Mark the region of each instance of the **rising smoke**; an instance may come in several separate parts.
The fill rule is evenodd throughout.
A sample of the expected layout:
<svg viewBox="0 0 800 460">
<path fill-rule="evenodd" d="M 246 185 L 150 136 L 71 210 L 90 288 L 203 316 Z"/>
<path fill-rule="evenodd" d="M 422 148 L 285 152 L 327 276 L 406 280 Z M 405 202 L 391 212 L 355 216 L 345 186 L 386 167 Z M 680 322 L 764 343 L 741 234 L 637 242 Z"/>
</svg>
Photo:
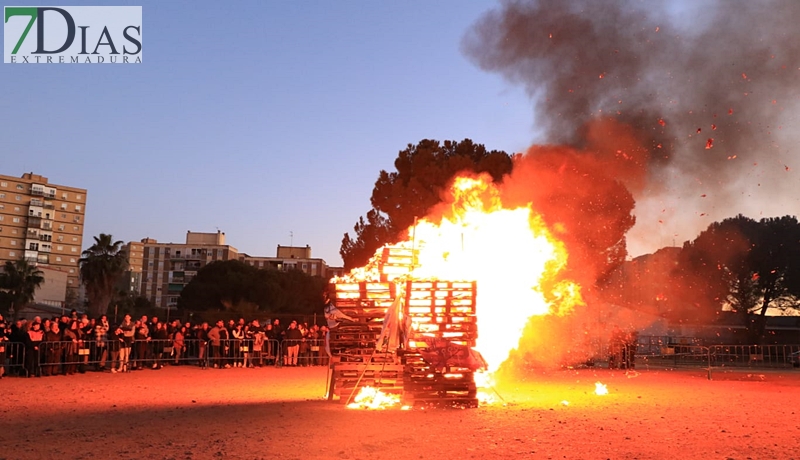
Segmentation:
<svg viewBox="0 0 800 460">
<path fill-rule="evenodd" d="M 498 73 L 511 82 L 523 85 L 534 103 L 535 123 L 546 133 L 542 143 L 567 145 L 576 151 L 592 153 L 595 139 L 614 135 L 604 124 L 609 118 L 629 126 L 640 147 L 646 151 L 646 172 L 635 181 L 620 176 L 635 196 L 637 224 L 628 236 L 629 251 L 634 255 L 693 238 L 711 222 L 742 213 L 755 217 L 798 213 L 796 162 L 798 136 L 795 131 L 800 100 L 800 42 L 797 38 L 796 18 L 800 17 L 800 2 L 792 0 L 765 2 L 728 1 L 676 2 L 576 0 L 506 1 L 480 18 L 464 38 L 463 51 L 482 69 Z M 606 150 L 613 147 L 613 139 L 606 141 Z"/>
</svg>

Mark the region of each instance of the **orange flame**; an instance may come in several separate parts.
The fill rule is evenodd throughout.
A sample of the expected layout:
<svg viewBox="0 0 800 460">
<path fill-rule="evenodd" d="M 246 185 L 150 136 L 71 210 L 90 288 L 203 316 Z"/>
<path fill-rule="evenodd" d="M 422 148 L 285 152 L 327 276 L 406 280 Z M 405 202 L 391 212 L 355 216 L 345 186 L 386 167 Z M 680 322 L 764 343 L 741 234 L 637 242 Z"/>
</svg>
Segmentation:
<svg viewBox="0 0 800 460">
<path fill-rule="evenodd" d="M 418 250 L 418 258 L 409 278 L 423 280 L 477 280 L 477 312 L 478 334 L 476 349 L 484 356 L 490 373 L 499 369 L 512 350 L 517 348 L 529 317 L 552 313 L 565 314 L 574 306 L 582 304 L 580 285 L 567 281 L 556 282 L 555 277 L 567 264 L 567 252 L 564 244 L 553 236 L 541 216 L 528 205 L 511 209 L 503 206 L 499 190 L 487 174 L 476 177 L 458 176 L 451 187 L 451 197 L 433 213 L 441 218 L 430 217 L 420 220 L 408 230 L 408 239 L 393 246 Z M 370 263 L 333 282 L 378 281 L 381 248 Z"/>
<path fill-rule="evenodd" d="M 364 386 L 354 398 L 352 403 L 348 404 L 347 407 L 351 409 L 384 409 L 392 407 L 400 403 L 400 396 L 385 393 L 376 388 Z"/>
<path fill-rule="evenodd" d="M 609 393 L 606 385 L 598 381 L 598 382 L 595 383 L 595 394 L 598 395 L 606 395 Z"/>
</svg>

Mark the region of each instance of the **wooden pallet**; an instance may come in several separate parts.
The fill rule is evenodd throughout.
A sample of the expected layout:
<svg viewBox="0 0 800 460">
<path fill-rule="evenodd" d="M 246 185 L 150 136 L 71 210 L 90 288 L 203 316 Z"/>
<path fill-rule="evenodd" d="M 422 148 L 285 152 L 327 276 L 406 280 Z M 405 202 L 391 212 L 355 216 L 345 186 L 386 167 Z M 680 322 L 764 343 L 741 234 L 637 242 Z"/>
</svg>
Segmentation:
<svg viewBox="0 0 800 460">
<path fill-rule="evenodd" d="M 477 388 L 475 384 L 473 371 L 467 368 L 451 366 L 441 369 L 433 369 L 419 354 L 408 353 L 403 356 L 404 368 L 404 402 L 413 405 L 426 404 L 467 406 L 468 407 L 477 407 Z"/>
<path fill-rule="evenodd" d="M 357 394 L 360 389 L 368 386 L 379 389 L 386 393 L 400 394 L 403 390 L 403 378 L 404 366 L 391 363 L 365 363 L 333 362 L 328 395 L 328 399 L 332 400 L 338 397 L 341 401 L 345 401 L 352 395 Z"/>
</svg>

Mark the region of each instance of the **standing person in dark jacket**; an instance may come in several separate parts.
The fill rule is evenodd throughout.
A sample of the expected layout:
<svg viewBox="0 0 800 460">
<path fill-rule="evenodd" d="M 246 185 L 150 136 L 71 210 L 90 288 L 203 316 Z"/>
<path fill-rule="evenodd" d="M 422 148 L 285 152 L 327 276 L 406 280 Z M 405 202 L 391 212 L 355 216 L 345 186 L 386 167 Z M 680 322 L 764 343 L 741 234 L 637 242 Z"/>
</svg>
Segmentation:
<svg viewBox="0 0 800 460">
<path fill-rule="evenodd" d="M 208 334 L 210 330 L 208 322 L 203 322 L 196 332 L 196 336 L 198 343 L 198 363 L 200 367 L 205 367 L 209 365 L 209 339 Z"/>
<path fill-rule="evenodd" d="M 24 355 L 22 347 L 24 347 L 28 340 L 27 332 L 25 328 L 22 320 L 18 320 L 11 326 L 11 330 L 8 336 L 9 342 L 16 344 L 9 350 L 7 352 L 11 367 L 10 372 L 16 375 L 24 375 L 25 371 L 24 366 Z"/>
<path fill-rule="evenodd" d="M 134 338 L 135 339 L 134 343 L 136 355 L 135 365 L 134 369 L 139 370 L 146 366 L 146 362 L 149 358 L 148 354 L 150 346 L 149 342 L 151 341 L 150 332 L 146 322 L 140 321 L 136 323 Z M 144 315 L 143 319 L 147 319 Z"/>
<path fill-rule="evenodd" d="M 30 327 L 27 333 L 26 350 L 26 369 L 28 377 L 32 377 L 37 374 L 39 367 L 40 359 L 40 346 L 44 339 L 44 333 L 41 329 L 41 323 L 37 322 L 33 322 Z"/>
<path fill-rule="evenodd" d="M 45 341 L 42 345 L 44 349 L 45 361 L 42 372 L 43 376 L 58 375 L 60 372 L 60 366 L 63 354 L 62 334 L 56 321 L 50 322 L 50 328 L 45 334 Z"/>
<path fill-rule="evenodd" d="M 161 369 L 163 360 L 164 350 L 165 347 L 170 347 L 171 343 L 164 323 L 157 323 L 155 325 L 155 330 L 152 332 L 153 352 L 154 363 L 152 367 L 154 369 Z"/>
<path fill-rule="evenodd" d="M 64 352 L 65 360 L 65 375 L 71 375 L 75 373 L 77 369 L 79 356 L 78 354 L 80 335 L 80 330 L 78 321 L 72 321 L 68 329 L 63 332 L 63 339 L 65 348 Z"/>
<path fill-rule="evenodd" d="M 266 357 L 266 365 L 274 365 L 276 362 L 276 358 L 278 351 L 278 337 L 275 332 L 274 326 L 267 321 L 266 327 L 264 332 L 265 336 L 265 346 L 264 346 Z"/>
<path fill-rule="evenodd" d="M 121 367 L 120 353 L 121 345 L 123 341 L 123 331 L 117 326 L 109 329 L 109 338 L 107 342 L 107 346 L 109 353 L 109 365 L 112 373 L 117 373 L 117 367 Z"/>
<path fill-rule="evenodd" d="M 292 320 L 285 334 L 284 341 L 287 352 L 284 358 L 284 365 L 296 367 L 298 364 L 298 356 L 301 340 L 303 336 L 302 332 L 297 327 L 297 322 Z"/>
<path fill-rule="evenodd" d="M 224 324 L 222 320 L 217 321 L 216 325 L 208 331 L 207 335 L 209 346 L 209 356 L 212 368 L 220 368 L 221 338 L 221 330 L 224 330 Z"/>
<path fill-rule="evenodd" d="M 231 337 L 230 330 L 223 325 L 219 330 L 220 334 L 220 348 L 221 354 L 220 356 L 222 360 L 220 363 L 220 367 L 228 368 L 232 367 L 229 361 L 231 351 Z M 233 321 L 231 319 L 230 324 L 233 325 Z"/>
</svg>

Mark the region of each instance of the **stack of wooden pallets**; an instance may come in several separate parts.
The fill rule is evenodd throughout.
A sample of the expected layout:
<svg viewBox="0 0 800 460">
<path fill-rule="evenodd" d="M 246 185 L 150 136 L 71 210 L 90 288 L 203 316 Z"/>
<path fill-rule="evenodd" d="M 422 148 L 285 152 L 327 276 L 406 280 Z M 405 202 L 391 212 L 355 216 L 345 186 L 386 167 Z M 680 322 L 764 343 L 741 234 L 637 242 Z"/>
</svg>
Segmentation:
<svg viewBox="0 0 800 460">
<path fill-rule="evenodd" d="M 379 264 L 380 282 L 335 283 L 335 304 L 340 311 L 357 320 L 353 322 L 345 321 L 331 331 L 330 342 L 332 356 L 331 378 L 328 395 L 329 399 L 336 397 L 344 401 L 364 387 L 371 386 L 390 393 L 402 392 L 405 400 L 412 404 L 455 404 L 465 406 L 477 406 L 473 367 L 468 365 L 470 359 L 469 348 L 474 346 L 477 338 L 476 297 L 476 282 L 405 280 L 402 317 L 407 339 L 402 350 L 377 350 L 376 346 L 386 314 L 398 295 L 396 283 L 411 274 L 417 258 L 415 250 L 398 247 L 387 247 L 382 250 Z"/>
<path fill-rule="evenodd" d="M 343 362 L 364 362 L 372 357 L 373 361 L 382 362 L 391 361 L 395 359 L 385 353 L 375 353 L 375 345 L 382 329 L 384 319 L 387 311 L 394 301 L 396 294 L 396 289 L 394 283 L 355 282 L 357 283 L 336 283 L 335 288 L 335 304 L 340 311 L 354 319 L 354 322 L 343 321 L 335 328 L 331 329 L 330 340 L 331 353 Z"/>
<path fill-rule="evenodd" d="M 412 404 L 426 403 L 477 406 L 474 370 L 466 365 L 469 360 L 469 347 L 473 347 L 477 338 L 477 322 L 475 304 L 476 282 L 430 281 L 406 281 L 405 313 L 410 321 L 410 328 L 408 332 L 408 348 L 402 357 L 405 365 L 404 380 L 404 396 Z"/>
<path fill-rule="evenodd" d="M 393 246 L 385 246 L 382 251 L 379 266 L 381 281 L 388 282 L 392 281 L 396 279 L 410 274 L 417 261 L 416 250 Z"/>
</svg>

